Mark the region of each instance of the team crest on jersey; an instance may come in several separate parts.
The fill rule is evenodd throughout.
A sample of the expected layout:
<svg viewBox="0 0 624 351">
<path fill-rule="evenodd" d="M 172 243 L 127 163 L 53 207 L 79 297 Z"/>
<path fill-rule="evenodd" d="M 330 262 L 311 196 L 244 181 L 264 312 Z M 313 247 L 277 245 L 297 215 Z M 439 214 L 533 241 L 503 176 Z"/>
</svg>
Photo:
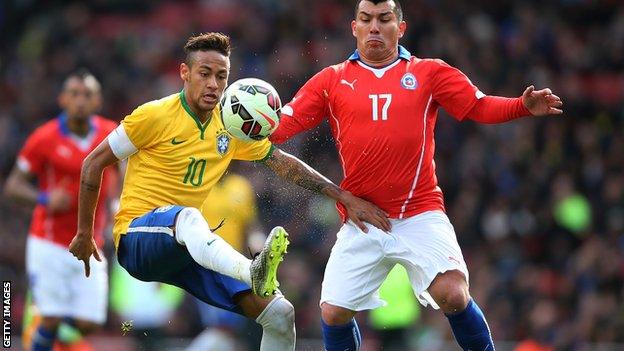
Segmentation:
<svg viewBox="0 0 624 351">
<path fill-rule="evenodd" d="M 174 207 L 173 205 L 166 205 L 168 206 L 163 206 L 158 208 L 153 212 L 157 213 L 163 213 L 168 211 Z"/>
<path fill-rule="evenodd" d="M 401 84 L 403 88 L 411 90 L 415 90 L 417 88 L 418 84 L 418 83 L 415 77 L 412 73 L 405 73 L 401 79 Z"/>
<path fill-rule="evenodd" d="M 227 133 L 223 132 L 224 133 L 219 133 L 216 138 L 216 146 L 217 150 L 220 155 L 223 155 L 227 153 L 229 149 L 230 140 L 230 136 Z"/>
</svg>

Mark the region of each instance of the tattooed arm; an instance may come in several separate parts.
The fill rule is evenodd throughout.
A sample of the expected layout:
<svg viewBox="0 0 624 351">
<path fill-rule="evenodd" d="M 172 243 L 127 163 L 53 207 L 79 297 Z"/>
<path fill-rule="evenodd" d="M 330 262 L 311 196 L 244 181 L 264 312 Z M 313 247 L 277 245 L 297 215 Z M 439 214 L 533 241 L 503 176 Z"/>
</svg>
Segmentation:
<svg viewBox="0 0 624 351">
<path fill-rule="evenodd" d="M 92 254 L 97 260 L 101 261 L 93 235 L 94 215 L 97 203 L 104 169 L 108 166 L 115 163 L 119 160 L 113 153 L 109 145 L 108 140 L 104 140 L 98 147 L 91 152 L 83 162 L 80 181 L 78 212 L 78 221 L 77 232 L 69 247 L 70 252 L 79 260 L 83 260 L 85 267 L 85 273 L 88 278 L 90 274 L 89 259 Z"/>
<path fill-rule="evenodd" d="M 280 177 L 307 189 L 327 196 L 338 202 L 342 203 L 346 208 L 348 217 L 364 232 L 368 231 L 366 227 L 362 222 L 367 222 L 387 232 L 391 229 L 390 223 L 386 213 L 373 204 L 369 202 L 354 196 L 349 192 L 342 189 L 318 172 L 302 161 L 291 155 L 279 149 L 275 149 L 273 153 L 264 163 Z"/>
</svg>

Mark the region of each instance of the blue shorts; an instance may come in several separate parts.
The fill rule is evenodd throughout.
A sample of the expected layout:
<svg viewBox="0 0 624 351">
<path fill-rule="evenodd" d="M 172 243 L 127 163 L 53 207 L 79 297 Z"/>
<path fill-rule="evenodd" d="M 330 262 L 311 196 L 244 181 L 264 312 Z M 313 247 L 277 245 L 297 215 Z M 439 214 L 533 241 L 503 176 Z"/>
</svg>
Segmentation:
<svg viewBox="0 0 624 351">
<path fill-rule="evenodd" d="M 186 207 L 180 206 L 167 206 L 155 209 L 132 221 L 126 234 L 121 235 L 117 253 L 120 265 L 126 269 L 131 276 L 143 281 L 153 281 L 165 283 L 182 288 L 205 303 L 236 313 L 242 314 L 240 307 L 234 303 L 233 297 L 240 293 L 250 291 L 250 286 L 238 280 L 205 268 L 200 265 L 191 257 L 186 248 L 178 243 L 173 236 L 170 228 L 174 227 L 177 214 Z"/>
</svg>

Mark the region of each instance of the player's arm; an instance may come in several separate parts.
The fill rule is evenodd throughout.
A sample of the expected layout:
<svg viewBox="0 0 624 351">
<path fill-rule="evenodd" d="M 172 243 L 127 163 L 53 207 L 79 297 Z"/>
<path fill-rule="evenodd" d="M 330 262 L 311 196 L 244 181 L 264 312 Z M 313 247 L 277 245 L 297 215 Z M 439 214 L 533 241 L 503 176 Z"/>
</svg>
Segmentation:
<svg viewBox="0 0 624 351">
<path fill-rule="evenodd" d="M 33 183 L 36 173 L 32 171 L 33 166 L 37 169 L 42 168 L 43 161 L 44 157 L 40 151 L 41 146 L 36 144 L 40 143 L 40 139 L 30 137 L 20 154 L 14 167 L 8 177 L 4 187 L 4 195 L 8 198 L 20 203 L 32 206 L 39 204 L 44 205 L 50 213 L 58 213 L 68 210 L 71 204 L 71 198 L 68 192 L 64 188 L 64 182 L 62 179 L 60 184 L 46 192 L 41 191 Z"/>
<path fill-rule="evenodd" d="M 34 176 L 28 172 L 22 169 L 16 164 L 9 175 L 4 187 L 4 196 L 15 201 L 29 205 L 34 205 L 40 202 L 44 202 L 46 197 L 43 193 L 40 200 L 40 194 L 37 188 L 32 183 Z"/>
<path fill-rule="evenodd" d="M 70 208 L 71 202 L 71 197 L 65 188 L 63 188 L 63 182 L 58 186 L 47 192 L 40 191 L 37 187 L 32 184 L 34 177 L 31 173 L 21 168 L 18 163 L 12 170 L 5 184 L 4 193 L 6 197 L 15 201 L 32 206 L 40 204 L 46 207 L 49 213 L 58 213 L 66 211 Z"/>
<path fill-rule="evenodd" d="M 327 109 L 327 83 L 329 78 L 332 73 L 332 69 L 325 69 L 314 76 L 298 91 L 292 101 L 285 105 L 281 111 L 281 118 L 277 130 L 270 135 L 269 139 L 272 143 L 279 144 L 283 143 L 292 137 L 302 132 L 313 128 L 320 124 L 328 114 Z"/>
<path fill-rule="evenodd" d="M 119 210 L 120 200 L 125 173 L 127 166 L 127 160 L 122 160 L 116 164 L 118 165 L 114 170 L 112 180 L 112 185 L 109 189 L 108 200 L 108 208 L 110 213 L 113 214 Z"/>
<path fill-rule="evenodd" d="M 551 114 L 557 115 L 562 113 L 561 108 L 563 104 L 560 98 L 549 89 L 535 90 L 533 86 L 527 87 L 521 97 L 511 98 L 485 95 L 475 87 L 464 73 L 440 60 L 433 61 L 438 66 L 433 77 L 433 99 L 439 103 L 450 114 L 460 120 L 467 118 L 480 123 L 493 124 L 502 123 L 525 116 L 541 116 Z"/>
<path fill-rule="evenodd" d="M 363 222 L 367 222 L 386 232 L 390 231 L 391 226 L 386 213 L 373 204 L 369 202 L 354 196 L 349 192 L 342 189 L 321 174 L 305 163 L 297 158 L 279 149 L 275 149 L 271 155 L 264 162 L 264 164 L 282 178 L 309 190 L 325 195 L 344 205 L 347 211 L 348 216 L 362 231 L 367 232 L 367 229 Z"/>
<path fill-rule="evenodd" d="M 563 104 L 560 98 L 556 95 L 548 88 L 536 91 L 534 89 L 534 85 L 526 88 L 522 96 L 518 98 L 511 98 L 496 96 L 485 96 L 478 100 L 468 113 L 466 117 L 480 123 L 491 124 L 503 123 L 520 117 L 532 115 L 533 116 L 558 115 L 564 112 L 560 109 Z"/>
<path fill-rule="evenodd" d="M 121 124 L 109 134 L 107 138 L 91 152 L 84 161 L 82 168 L 79 195 L 77 232 L 70 246 L 70 250 L 74 256 L 85 262 L 85 273 L 89 277 L 89 259 L 92 254 L 99 260 L 99 256 L 93 235 L 94 216 L 104 169 L 108 166 L 125 159 L 147 145 L 162 131 L 156 124 L 153 118 L 156 108 L 154 104 L 149 103 L 140 106 L 129 115 L 125 117 Z"/>
<path fill-rule="evenodd" d="M 85 266 L 85 273 L 88 278 L 90 274 L 89 259 L 92 254 L 99 261 L 101 261 L 93 235 L 94 216 L 99 195 L 103 173 L 105 168 L 117 162 L 118 158 L 113 152 L 109 144 L 108 138 L 96 147 L 87 157 L 83 162 L 81 171 L 79 197 L 78 210 L 78 219 L 77 232 L 69 247 L 70 252 L 78 259 L 83 261 Z"/>
</svg>

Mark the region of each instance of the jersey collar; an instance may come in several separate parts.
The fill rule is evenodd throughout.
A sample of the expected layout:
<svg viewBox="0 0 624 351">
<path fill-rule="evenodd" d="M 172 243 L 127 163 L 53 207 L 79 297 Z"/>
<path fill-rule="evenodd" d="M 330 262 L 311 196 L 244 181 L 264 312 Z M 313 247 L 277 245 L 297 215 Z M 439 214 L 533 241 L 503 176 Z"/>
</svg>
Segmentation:
<svg viewBox="0 0 624 351">
<path fill-rule="evenodd" d="M 66 112 L 62 112 L 58 117 L 60 128 L 61 133 L 65 136 L 68 136 L 73 135 L 72 134 L 69 128 L 68 121 L 68 117 Z M 88 136 L 89 136 L 94 132 L 96 128 L 94 124 L 92 116 L 91 115 L 88 119 L 88 123 L 89 129 L 87 135 Z"/>
<path fill-rule="evenodd" d="M 402 59 L 409 61 L 411 56 L 411 53 L 406 49 L 403 46 L 399 45 L 398 48 L 399 58 Z M 356 49 L 348 58 L 348 60 L 353 61 L 357 61 L 361 60 L 360 55 L 358 50 Z"/>
<path fill-rule="evenodd" d="M 208 125 L 212 119 L 212 116 L 203 124 L 197 116 L 193 111 L 188 104 L 188 102 L 186 101 L 184 89 L 182 89 L 179 94 L 179 97 L 182 105 L 184 109 L 187 113 L 195 122 L 197 126 L 200 131 L 200 139 L 204 140 L 204 134 L 206 129 Z"/>
</svg>

